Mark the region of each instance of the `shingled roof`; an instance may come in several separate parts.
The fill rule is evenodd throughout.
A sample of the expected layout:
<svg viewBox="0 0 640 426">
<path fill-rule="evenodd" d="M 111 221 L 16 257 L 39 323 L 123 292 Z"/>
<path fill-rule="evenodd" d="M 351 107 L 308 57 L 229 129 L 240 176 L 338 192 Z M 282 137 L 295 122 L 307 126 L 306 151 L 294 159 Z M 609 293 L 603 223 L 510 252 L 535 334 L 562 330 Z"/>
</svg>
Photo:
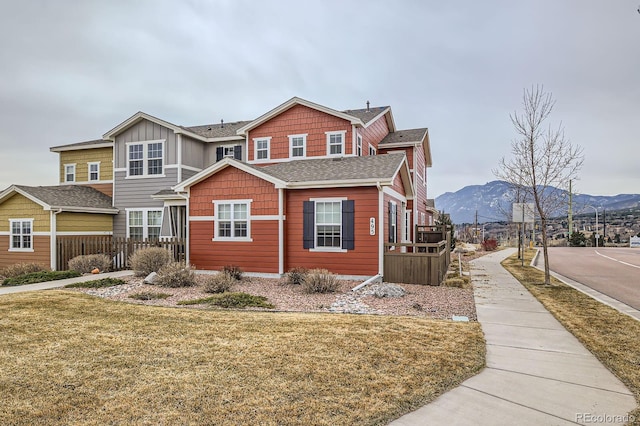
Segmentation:
<svg viewBox="0 0 640 426">
<path fill-rule="evenodd" d="M 51 147 L 50 148 L 50 152 L 56 152 L 72 150 L 91 149 L 99 147 L 108 147 L 113 146 L 113 142 L 107 140 L 99 139 L 94 140 L 86 141 L 69 144 Z"/>
<path fill-rule="evenodd" d="M 0 200 L 4 198 L 14 191 L 20 193 L 37 202 L 47 209 L 59 209 L 66 211 L 95 212 L 113 214 L 117 214 L 119 210 L 112 206 L 112 198 L 101 192 L 88 186 L 74 185 L 46 186 L 35 186 L 37 187 L 18 185 L 14 185 L 0 194 Z"/>
<path fill-rule="evenodd" d="M 298 160 L 259 167 L 255 168 L 287 183 L 301 182 L 340 181 L 356 180 L 387 181 L 395 176 L 405 156 L 402 152 L 375 156 L 353 157 L 344 157 Z"/>
<path fill-rule="evenodd" d="M 350 115 L 359 119 L 366 125 L 370 121 L 386 110 L 390 108 L 389 106 L 383 106 L 379 107 L 373 107 L 366 109 L 358 109 L 341 111 L 346 114 Z"/>
<path fill-rule="evenodd" d="M 422 143 L 427 133 L 428 129 L 426 128 L 416 128 L 418 129 L 401 130 L 389 133 L 382 140 L 379 144 L 379 146 L 394 144 L 398 144 L 405 143 L 409 144 Z"/>
<path fill-rule="evenodd" d="M 249 121 L 236 121 L 238 122 L 221 123 L 186 127 L 184 126 L 180 126 L 181 128 L 207 138 L 217 138 L 237 136 L 236 132 L 241 127 L 251 122 Z"/>
</svg>

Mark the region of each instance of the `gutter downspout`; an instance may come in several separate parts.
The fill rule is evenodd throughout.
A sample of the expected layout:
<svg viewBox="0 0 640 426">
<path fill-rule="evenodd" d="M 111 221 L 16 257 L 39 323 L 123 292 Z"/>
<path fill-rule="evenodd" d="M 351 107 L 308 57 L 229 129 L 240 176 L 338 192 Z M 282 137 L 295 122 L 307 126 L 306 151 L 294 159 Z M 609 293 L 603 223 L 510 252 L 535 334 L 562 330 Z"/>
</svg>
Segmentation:
<svg viewBox="0 0 640 426">
<path fill-rule="evenodd" d="M 379 181 L 378 183 L 377 181 L 376 186 L 379 192 L 378 209 L 378 223 L 377 227 L 378 239 L 378 274 L 383 276 L 384 272 L 384 241 L 383 237 L 384 215 L 384 198 L 383 189 Z"/>
<path fill-rule="evenodd" d="M 57 220 L 56 215 L 62 212 L 61 207 L 55 211 L 51 210 L 50 215 L 50 267 L 52 271 L 56 271 L 57 261 Z"/>
</svg>

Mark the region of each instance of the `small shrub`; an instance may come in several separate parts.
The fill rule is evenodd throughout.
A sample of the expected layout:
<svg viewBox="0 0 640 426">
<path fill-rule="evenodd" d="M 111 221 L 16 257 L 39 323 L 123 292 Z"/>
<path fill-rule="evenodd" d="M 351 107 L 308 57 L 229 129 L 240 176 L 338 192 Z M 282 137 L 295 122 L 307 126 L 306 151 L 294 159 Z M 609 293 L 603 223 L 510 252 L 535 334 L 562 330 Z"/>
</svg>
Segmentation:
<svg viewBox="0 0 640 426">
<path fill-rule="evenodd" d="M 2 285 L 7 286 L 13 286 L 37 283 L 58 280 L 77 277 L 82 275 L 76 271 L 41 271 L 26 274 L 15 277 L 5 279 Z"/>
<path fill-rule="evenodd" d="M 243 276 L 243 272 L 241 268 L 237 266 L 233 265 L 225 265 L 222 270 L 223 273 L 227 273 L 236 280 L 238 281 L 242 280 Z"/>
<path fill-rule="evenodd" d="M 286 275 L 286 279 L 288 284 L 299 285 L 303 284 L 309 271 L 307 268 L 301 267 L 297 267 L 290 270 Z"/>
<path fill-rule="evenodd" d="M 325 269 L 311 269 L 308 273 L 302 286 L 304 293 L 329 293 L 334 292 L 339 288 L 340 283 L 336 275 Z"/>
<path fill-rule="evenodd" d="M 266 297 L 252 295 L 240 292 L 235 292 L 233 293 L 224 293 L 204 298 L 178 302 L 179 305 L 185 305 L 208 304 L 225 308 L 234 308 L 257 307 L 269 309 L 273 309 L 275 306 L 268 302 Z"/>
<path fill-rule="evenodd" d="M 470 284 L 464 278 L 454 277 L 455 278 L 450 278 L 446 279 L 443 283 L 443 286 L 448 287 L 452 287 L 457 288 L 466 289 L 470 287 Z"/>
<path fill-rule="evenodd" d="M 187 287 L 196 285 L 195 274 L 189 266 L 182 262 L 170 262 L 162 267 L 157 273 L 155 284 L 162 287 Z"/>
<path fill-rule="evenodd" d="M 79 272 L 85 274 L 91 273 L 95 268 L 102 272 L 108 271 L 111 267 L 111 260 L 106 254 L 91 254 L 89 255 L 82 255 L 72 258 L 68 263 L 69 269 L 78 271 Z"/>
<path fill-rule="evenodd" d="M 230 274 L 226 272 L 221 272 L 214 275 L 207 276 L 204 280 L 204 291 L 208 293 L 223 293 L 228 291 L 236 284 L 237 280 Z"/>
<path fill-rule="evenodd" d="M 48 269 L 39 264 L 35 263 L 20 263 L 8 266 L 0 271 L 0 276 L 7 278 L 11 278 L 27 274 L 36 272 L 47 271 Z"/>
<path fill-rule="evenodd" d="M 130 258 L 130 264 L 136 276 L 146 276 L 153 272 L 158 272 L 164 266 L 170 263 L 173 259 L 172 253 L 165 249 L 157 247 L 150 247 L 137 250 Z"/>
<path fill-rule="evenodd" d="M 102 288 L 125 284 L 125 281 L 115 278 L 108 277 L 102 279 L 83 282 L 66 285 L 65 288 Z"/>
<path fill-rule="evenodd" d="M 498 244 L 497 240 L 493 239 L 487 239 L 481 243 L 483 251 L 493 251 L 497 250 L 498 246 Z"/>
<path fill-rule="evenodd" d="M 171 294 L 164 293 L 150 292 L 141 292 L 139 293 L 133 294 L 129 296 L 129 298 L 146 301 L 150 300 L 165 299 L 171 296 Z"/>
</svg>

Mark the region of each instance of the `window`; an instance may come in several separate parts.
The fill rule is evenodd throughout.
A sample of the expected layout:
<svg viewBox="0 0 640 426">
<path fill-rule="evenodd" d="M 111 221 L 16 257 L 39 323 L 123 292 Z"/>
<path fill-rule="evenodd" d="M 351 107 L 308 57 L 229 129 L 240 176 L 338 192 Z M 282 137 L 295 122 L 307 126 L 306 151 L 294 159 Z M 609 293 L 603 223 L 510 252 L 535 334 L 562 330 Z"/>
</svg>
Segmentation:
<svg viewBox="0 0 640 426">
<path fill-rule="evenodd" d="M 345 151 L 344 146 L 344 141 L 346 132 L 342 131 L 340 132 L 325 132 L 327 136 L 327 155 L 344 155 Z"/>
<path fill-rule="evenodd" d="M 260 139 L 254 139 L 255 149 L 255 160 L 268 160 L 270 157 L 270 138 L 262 138 Z M 231 155 L 233 158 L 233 151 Z M 225 156 L 227 156 L 226 154 L 225 152 Z"/>
<path fill-rule="evenodd" d="M 99 181 L 100 179 L 100 163 L 98 162 L 90 162 L 92 163 L 88 163 L 88 180 L 91 181 Z"/>
<path fill-rule="evenodd" d="M 357 137 L 357 141 L 356 152 L 357 156 L 362 156 L 362 138 L 359 134 Z"/>
<path fill-rule="evenodd" d="M 249 219 L 250 213 L 250 200 L 239 200 L 235 201 L 215 201 L 215 236 L 214 240 L 227 240 L 250 241 L 250 223 Z"/>
<path fill-rule="evenodd" d="M 306 140 L 307 134 L 303 134 L 301 135 L 289 135 L 290 147 L 290 158 L 299 157 L 306 157 Z"/>
<path fill-rule="evenodd" d="M 397 204 L 393 202 L 389 201 L 388 205 L 389 219 L 388 217 L 389 225 L 389 243 L 397 243 L 397 223 L 398 219 L 397 212 Z"/>
<path fill-rule="evenodd" d="M 67 182 L 75 182 L 76 170 L 76 164 L 65 164 L 64 167 L 65 177 L 64 181 Z"/>
<path fill-rule="evenodd" d="M 377 150 L 373 146 L 369 144 L 369 155 L 371 156 L 375 156 L 377 154 Z"/>
<path fill-rule="evenodd" d="M 33 219 L 10 219 L 10 251 L 33 251 L 32 244 L 32 239 Z"/>
<path fill-rule="evenodd" d="M 332 199 L 314 199 L 303 202 L 303 247 L 306 249 L 313 249 L 317 251 L 345 251 L 354 249 L 354 200 Z"/>
<path fill-rule="evenodd" d="M 403 239 L 406 242 L 412 241 L 410 240 L 411 234 L 411 210 L 405 210 L 404 231 Z"/>
<path fill-rule="evenodd" d="M 163 175 L 163 163 L 164 141 L 149 141 L 147 142 L 133 143 L 127 144 L 128 148 L 128 176 Z"/>
<path fill-rule="evenodd" d="M 220 161 L 224 158 L 232 158 L 239 161 L 242 161 L 242 145 L 227 145 L 225 146 L 220 146 L 216 147 L 216 161 Z"/>
<path fill-rule="evenodd" d="M 332 247 L 341 248 L 341 202 L 316 202 L 315 211 L 316 243 L 316 247 Z"/>
<path fill-rule="evenodd" d="M 136 240 L 153 239 L 158 239 L 160 235 L 162 220 L 162 210 L 150 209 L 142 209 L 138 210 L 128 210 L 127 213 L 127 236 L 132 239 Z"/>
</svg>

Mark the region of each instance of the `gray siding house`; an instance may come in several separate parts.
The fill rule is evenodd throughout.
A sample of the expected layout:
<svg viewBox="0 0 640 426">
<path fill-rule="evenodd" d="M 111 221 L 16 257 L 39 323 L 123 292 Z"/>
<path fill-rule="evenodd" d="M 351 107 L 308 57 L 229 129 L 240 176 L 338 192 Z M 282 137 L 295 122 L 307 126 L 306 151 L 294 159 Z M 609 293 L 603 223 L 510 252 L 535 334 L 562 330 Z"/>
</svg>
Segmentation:
<svg viewBox="0 0 640 426">
<path fill-rule="evenodd" d="M 189 127 L 178 126 L 142 112 L 138 112 L 105 134 L 102 138 L 113 142 L 113 169 L 114 173 L 113 204 L 120 212 L 114 219 L 113 236 L 131 238 L 186 237 L 186 200 L 170 188 L 225 157 L 231 157 L 246 162 L 246 137 L 236 135 L 236 130 L 248 122 L 241 122 Z"/>
</svg>

